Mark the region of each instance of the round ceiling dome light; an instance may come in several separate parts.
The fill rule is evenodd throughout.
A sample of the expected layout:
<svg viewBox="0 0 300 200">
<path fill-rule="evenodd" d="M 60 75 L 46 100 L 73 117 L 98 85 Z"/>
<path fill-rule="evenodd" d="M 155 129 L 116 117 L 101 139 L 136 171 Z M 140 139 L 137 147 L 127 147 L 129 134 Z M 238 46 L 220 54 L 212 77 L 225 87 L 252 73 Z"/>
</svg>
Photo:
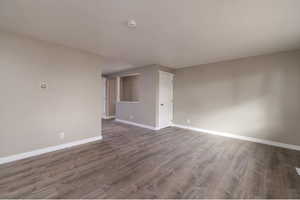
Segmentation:
<svg viewBox="0 0 300 200">
<path fill-rule="evenodd" d="M 130 28 L 136 28 L 137 24 L 135 20 L 132 19 L 127 21 L 127 26 Z"/>
</svg>

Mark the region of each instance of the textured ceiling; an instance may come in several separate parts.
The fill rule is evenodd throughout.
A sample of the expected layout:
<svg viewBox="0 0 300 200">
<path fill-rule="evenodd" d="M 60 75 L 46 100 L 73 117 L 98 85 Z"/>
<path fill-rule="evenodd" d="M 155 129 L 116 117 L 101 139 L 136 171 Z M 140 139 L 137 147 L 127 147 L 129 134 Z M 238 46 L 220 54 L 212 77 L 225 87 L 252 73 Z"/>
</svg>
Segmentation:
<svg viewBox="0 0 300 200">
<path fill-rule="evenodd" d="M 300 49 L 300 0 L 0 0 L 0 28 L 5 30 L 28 35 L 40 39 L 54 42 L 96 53 L 109 58 L 104 67 L 105 73 L 121 70 L 126 68 L 152 64 L 159 64 L 175 68 L 238 58 L 294 49 Z M 133 29 L 126 28 L 126 19 L 135 19 L 137 23 L 137 28 Z"/>
</svg>

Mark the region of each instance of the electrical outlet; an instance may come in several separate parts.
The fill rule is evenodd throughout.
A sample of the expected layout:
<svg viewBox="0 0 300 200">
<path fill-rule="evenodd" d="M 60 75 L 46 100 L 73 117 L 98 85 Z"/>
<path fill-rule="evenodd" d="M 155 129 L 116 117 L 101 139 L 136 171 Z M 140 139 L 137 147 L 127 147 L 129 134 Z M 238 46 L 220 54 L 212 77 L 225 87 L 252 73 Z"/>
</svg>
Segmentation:
<svg viewBox="0 0 300 200">
<path fill-rule="evenodd" d="M 192 120 L 188 119 L 185 121 L 189 124 L 192 122 L 190 121 Z"/>
<path fill-rule="evenodd" d="M 299 176 L 300 176 L 300 168 L 297 168 L 296 166 L 296 171 Z"/>
<path fill-rule="evenodd" d="M 63 139 L 65 138 L 65 133 L 64 132 L 60 132 L 59 135 L 60 139 L 64 140 Z"/>
</svg>

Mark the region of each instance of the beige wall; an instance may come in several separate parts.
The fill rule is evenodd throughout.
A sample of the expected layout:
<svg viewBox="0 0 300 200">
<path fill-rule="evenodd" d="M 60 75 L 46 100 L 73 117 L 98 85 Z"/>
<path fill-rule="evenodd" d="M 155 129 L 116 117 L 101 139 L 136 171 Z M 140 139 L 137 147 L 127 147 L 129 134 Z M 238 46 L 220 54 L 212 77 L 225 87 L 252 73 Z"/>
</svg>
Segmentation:
<svg viewBox="0 0 300 200">
<path fill-rule="evenodd" d="M 0 157 L 34 150 L 101 135 L 101 80 L 100 57 L 85 53 L 80 51 L 26 38 L 3 32 L 0 32 L 0 89 L 1 93 L 0 104 Z M 48 89 L 41 89 L 40 85 L 42 81 L 47 81 L 48 85 Z M 65 133 L 65 139 L 61 140 L 59 136 L 60 131 Z"/>
<path fill-rule="evenodd" d="M 265 56 L 252 57 L 233 61 L 183 68 L 176 71 L 174 91 L 174 120 L 175 124 L 190 126 L 211 130 L 231 133 L 246 136 L 277 141 L 285 143 L 300 145 L 300 135 L 299 131 L 300 127 L 300 51 L 295 51 Z M 190 123 L 186 122 L 190 119 Z"/>
<path fill-rule="evenodd" d="M 138 89 L 139 97 L 139 102 L 127 103 L 129 102 L 118 102 L 116 106 L 116 118 L 119 119 L 133 122 L 153 127 L 158 127 L 158 96 L 159 90 L 158 92 L 159 80 L 159 70 L 169 72 L 174 72 L 174 70 L 158 65 L 150 65 L 146 66 L 111 74 L 107 76 L 110 77 L 124 76 L 134 74 L 139 74 L 139 85 Z"/>
<path fill-rule="evenodd" d="M 152 65 L 143 67 L 129 70 L 109 75 L 113 77 L 134 74 L 139 74 L 139 88 L 138 86 L 139 92 L 139 102 L 130 103 L 126 102 L 118 102 L 116 106 L 116 118 L 119 119 L 129 121 L 146 125 L 156 127 L 156 104 L 155 106 L 156 98 L 156 71 L 157 69 L 155 65 Z"/>
</svg>

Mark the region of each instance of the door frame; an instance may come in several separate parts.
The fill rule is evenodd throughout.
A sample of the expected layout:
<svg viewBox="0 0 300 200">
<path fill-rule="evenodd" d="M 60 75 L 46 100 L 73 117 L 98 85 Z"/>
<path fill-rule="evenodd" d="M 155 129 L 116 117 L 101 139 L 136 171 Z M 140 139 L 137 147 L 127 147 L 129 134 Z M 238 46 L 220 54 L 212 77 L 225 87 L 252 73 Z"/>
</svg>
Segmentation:
<svg viewBox="0 0 300 200">
<path fill-rule="evenodd" d="M 106 77 L 102 77 L 102 109 L 103 107 L 102 114 L 102 118 L 106 118 L 107 114 L 107 92 L 106 94 L 107 90 L 107 81 Z"/>
</svg>

